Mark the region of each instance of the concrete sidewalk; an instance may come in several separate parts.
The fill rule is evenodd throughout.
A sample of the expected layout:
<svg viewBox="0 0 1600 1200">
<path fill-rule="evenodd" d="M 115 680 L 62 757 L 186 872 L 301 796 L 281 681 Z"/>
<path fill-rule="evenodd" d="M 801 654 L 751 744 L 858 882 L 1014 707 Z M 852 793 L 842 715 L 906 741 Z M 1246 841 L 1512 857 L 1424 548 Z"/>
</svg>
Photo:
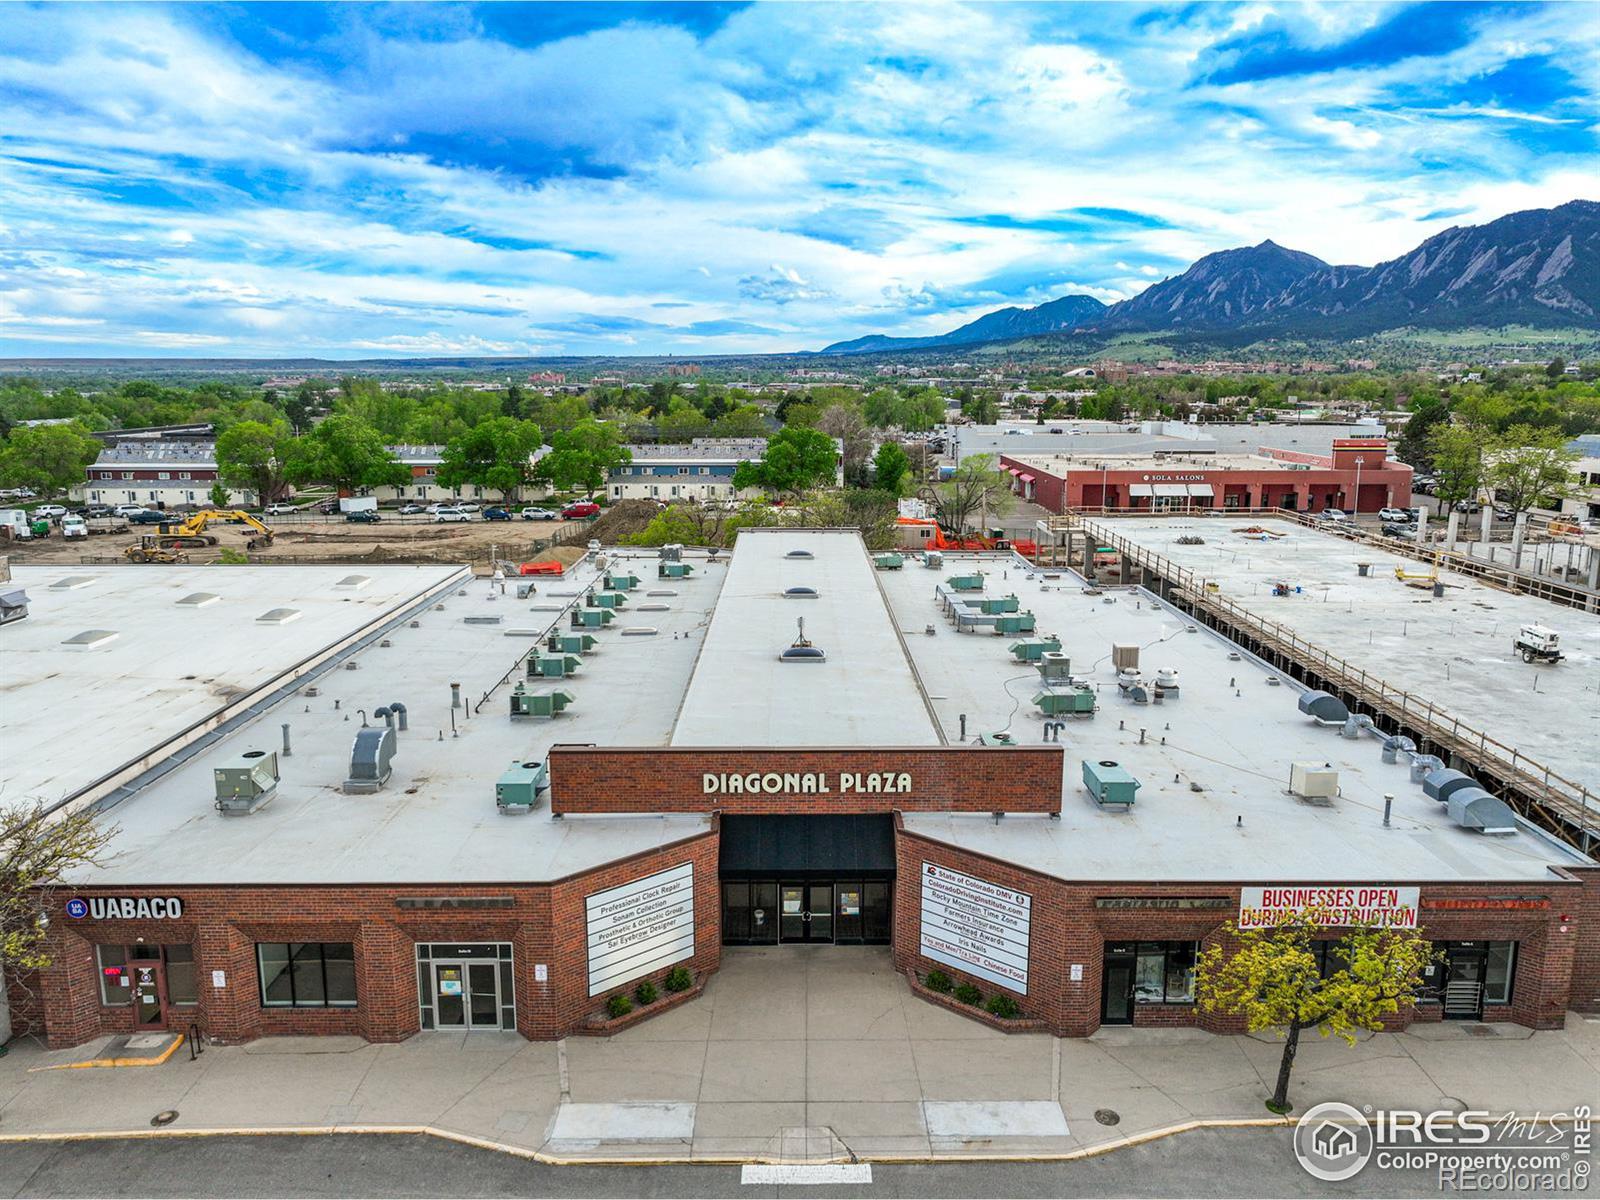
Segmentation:
<svg viewBox="0 0 1600 1200">
<path fill-rule="evenodd" d="M 148 1132 L 157 1113 L 177 1111 L 167 1131 L 424 1129 L 562 1160 L 825 1160 L 1074 1154 L 1198 1121 L 1262 1121 L 1281 1047 L 1269 1038 L 1219 1037 L 1192 1030 L 1106 1029 L 1086 1041 L 1000 1033 L 915 998 L 883 949 L 785 948 L 724 951 L 724 964 L 701 998 L 613 1037 L 531 1044 L 514 1034 L 423 1034 L 401 1044 L 376 1046 L 348 1038 L 269 1038 L 241 1047 L 211 1047 L 195 1062 L 184 1047 L 163 1066 L 145 1068 L 37 1070 L 83 1056 L 81 1050 L 49 1052 L 18 1042 L 0 1063 L 0 1136 Z M 1353 1048 L 1338 1040 L 1303 1042 L 1292 1092 L 1298 1111 L 1330 1098 L 1377 1107 L 1474 1108 L 1523 1113 L 1569 1111 L 1600 1096 L 1600 1021 L 1573 1016 L 1562 1033 L 1454 1023 L 1367 1038 Z"/>
</svg>

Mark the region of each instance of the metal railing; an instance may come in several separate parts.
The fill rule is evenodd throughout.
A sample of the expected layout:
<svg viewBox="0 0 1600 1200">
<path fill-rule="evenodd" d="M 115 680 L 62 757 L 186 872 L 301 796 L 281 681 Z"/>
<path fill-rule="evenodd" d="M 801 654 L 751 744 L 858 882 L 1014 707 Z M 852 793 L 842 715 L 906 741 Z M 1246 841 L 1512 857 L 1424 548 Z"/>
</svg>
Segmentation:
<svg viewBox="0 0 1600 1200">
<path fill-rule="evenodd" d="M 1503 777 L 1506 782 L 1581 831 L 1580 840 L 1587 845 L 1600 835 L 1600 797 L 1584 785 L 1556 773 L 1540 761 L 1470 725 L 1424 697 L 1418 696 L 1311 642 L 1285 625 L 1262 617 L 1212 589 L 1220 585 L 1099 525 L 1083 521 L 1082 528 L 1101 543 L 1115 548 L 1130 561 L 1158 575 L 1182 591 L 1182 599 L 1195 608 L 1214 615 L 1261 644 L 1273 648 L 1336 687 L 1361 697 L 1367 704 L 1466 759 L 1476 760 Z"/>
</svg>

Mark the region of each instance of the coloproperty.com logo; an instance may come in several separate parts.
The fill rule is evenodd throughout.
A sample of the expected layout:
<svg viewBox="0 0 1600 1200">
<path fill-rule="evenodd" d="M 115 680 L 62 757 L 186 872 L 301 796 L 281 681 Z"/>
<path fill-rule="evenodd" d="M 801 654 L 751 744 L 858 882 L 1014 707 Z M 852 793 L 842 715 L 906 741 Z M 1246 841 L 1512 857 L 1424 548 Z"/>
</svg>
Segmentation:
<svg viewBox="0 0 1600 1200">
<path fill-rule="evenodd" d="M 1588 1192 L 1592 1172 L 1593 1126 L 1591 1108 L 1581 1106 L 1569 1113 L 1497 1114 L 1479 1110 L 1415 1110 L 1358 1108 L 1340 1101 L 1316 1104 L 1298 1119 L 1293 1136 L 1293 1150 L 1304 1171 L 1323 1182 L 1343 1182 L 1367 1169 L 1420 1171 L 1431 1177 L 1442 1193 L 1499 1191 L 1526 1194 L 1575 1194 Z"/>
</svg>

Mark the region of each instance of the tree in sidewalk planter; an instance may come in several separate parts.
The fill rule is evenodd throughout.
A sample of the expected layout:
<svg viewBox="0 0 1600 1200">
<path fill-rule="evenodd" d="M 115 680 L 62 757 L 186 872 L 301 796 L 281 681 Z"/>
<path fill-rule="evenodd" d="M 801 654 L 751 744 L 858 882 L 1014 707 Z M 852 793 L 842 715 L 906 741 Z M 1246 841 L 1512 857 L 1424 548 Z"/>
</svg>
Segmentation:
<svg viewBox="0 0 1600 1200">
<path fill-rule="evenodd" d="M 232 487 L 253 491 L 262 505 L 273 503 L 283 493 L 287 468 L 293 442 L 287 423 L 281 421 L 275 424 L 247 421 L 235 425 L 217 437 L 216 445 L 217 466 L 221 480 Z M 218 507 L 228 504 L 224 499 Z"/>
<path fill-rule="evenodd" d="M 1570 493 L 1576 480 L 1574 468 L 1581 455 L 1567 447 L 1569 440 L 1562 430 L 1546 430 L 1520 424 L 1511 428 L 1498 438 L 1487 456 L 1486 481 L 1497 501 L 1519 514 L 1547 500 L 1557 502 Z"/>
<path fill-rule="evenodd" d="M 831 485 L 835 480 L 839 459 L 838 450 L 832 438 L 816 429 L 786 427 L 769 438 L 764 456 L 759 462 L 744 461 L 738 464 L 732 481 L 736 489 L 758 488 L 796 498 L 809 489 Z"/>
<path fill-rule="evenodd" d="M 85 468 L 99 456 L 104 444 L 77 421 L 61 425 L 21 426 L 12 429 L 4 444 L 0 446 L 0 484 L 10 487 L 27 487 L 46 497 L 66 490 L 85 481 Z"/>
<path fill-rule="evenodd" d="M 622 444 L 619 430 L 586 417 L 569 429 L 551 436 L 551 451 L 536 466 L 534 475 L 549 479 L 559 489 L 583 489 L 592 495 L 603 488 L 610 471 L 632 461 L 631 452 Z"/>
<path fill-rule="evenodd" d="M 1353 1046 L 1358 1031 L 1381 1031 L 1385 1019 L 1396 1015 L 1422 991 L 1426 969 L 1439 956 L 1430 943 L 1414 930 L 1372 926 L 1354 926 L 1328 948 L 1326 973 L 1319 969 L 1314 942 L 1326 938 L 1329 928 L 1312 913 L 1291 918 L 1270 928 L 1241 930 L 1232 921 L 1223 926 L 1221 941 L 1206 948 L 1198 958 L 1195 988 L 1196 1002 L 1202 1011 L 1243 1017 L 1250 1033 L 1272 1028 L 1284 1030 L 1285 1040 L 1274 1092 L 1266 1107 L 1281 1114 L 1290 1111 L 1289 1085 L 1302 1031 L 1315 1028 L 1321 1037 L 1338 1036 Z"/>
<path fill-rule="evenodd" d="M 664 987 L 668 992 L 679 993 L 689 990 L 693 985 L 693 976 L 689 969 L 681 965 L 671 968 L 664 980 Z"/>
<path fill-rule="evenodd" d="M 924 498 L 928 500 L 942 526 L 959 533 L 964 532 L 973 516 L 1002 515 L 1013 500 L 1010 477 L 996 467 L 993 455 L 971 455 L 961 461 L 950 478 L 924 489 Z"/>
<path fill-rule="evenodd" d="M 43 803 L 17 803 L 0 808 L 0 977 L 0 987 L 8 981 L 14 986 L 26 989 L 35 973 L 51 964 L 46 917 L 55 907 L 55 896 L 65 875 L 85 867 L 99 865 L 117 828 L 101 822 L 88 809 L 64 815 L 48 814 Z"/>
<path fill-rule="evenodd" d="M 878 449 L 873 459 L 873 486 L 893 496 L 899 497 L 911 468 L 910 460 L 902 447 L 897 442 L 885 442 Z"/>
<path fill-rule="evenodd" d="M 317 424 L 311 432 L 295 441 L 286 472 L 288 479 L 298 484 L 325 483 L 344 491 L 383 486 L 403 486 L 411 480 L 410 470 L 395 459 L 376 430 L 353 416 L 336 413 Z"/>
<path fill-rule="evenodd" d="M 436 478 L 440 486 L 458 490 L 467 483 L 494 490 L 510 499 L 529 480 L 532 470 L 532 456 L 542 443 L 540 428 L 531 422 L 503 416 L 486 420 L 449 441 L 444 447 Z"/>
</svg>

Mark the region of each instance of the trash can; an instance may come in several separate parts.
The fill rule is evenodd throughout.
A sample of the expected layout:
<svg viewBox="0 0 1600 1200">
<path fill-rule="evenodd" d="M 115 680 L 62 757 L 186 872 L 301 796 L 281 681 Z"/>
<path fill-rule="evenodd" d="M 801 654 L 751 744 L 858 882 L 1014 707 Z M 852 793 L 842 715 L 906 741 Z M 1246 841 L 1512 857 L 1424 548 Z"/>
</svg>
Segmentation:
<svg viewBox="0 0 1600 1200">
<path fill-rule="evenodd" d="M 1357 563 L 1359 577 L 1368 577 L 1370 573 L 1370 563 Z"/>
</svg>

